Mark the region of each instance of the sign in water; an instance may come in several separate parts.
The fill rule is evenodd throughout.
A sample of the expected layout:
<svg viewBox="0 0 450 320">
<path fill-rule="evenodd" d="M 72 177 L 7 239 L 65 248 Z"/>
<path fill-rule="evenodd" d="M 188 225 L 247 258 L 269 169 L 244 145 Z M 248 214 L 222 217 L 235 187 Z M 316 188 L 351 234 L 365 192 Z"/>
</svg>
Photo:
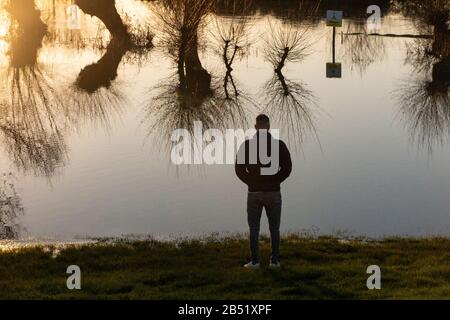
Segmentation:
<svg viewBox="0 0 450 320">
<path fill-rule="evenodd" d="M 343 13 L 343 11 L 337 11 L 329 10 L 328 9 L 326 18 L 327 22 L 327 26 L 336 27 L 342 27 Z"/>
<path fill-rule="evenodd" d="M 343 11 L 339 11 L 327 10 L 327 26 L 333 27 L 332 48 L 332 62 L 326 64 L 326 78 L 342 78 L 342 64 L 337 62 L 336 61 L 336 27 L 342 27 Z"/>
<path fill-rule="evenodd" d="M 340 63 L 327 63 L 326 66 L 326 74 L 327 78 L 342 78 L 342 64 Z"/>
</svg>

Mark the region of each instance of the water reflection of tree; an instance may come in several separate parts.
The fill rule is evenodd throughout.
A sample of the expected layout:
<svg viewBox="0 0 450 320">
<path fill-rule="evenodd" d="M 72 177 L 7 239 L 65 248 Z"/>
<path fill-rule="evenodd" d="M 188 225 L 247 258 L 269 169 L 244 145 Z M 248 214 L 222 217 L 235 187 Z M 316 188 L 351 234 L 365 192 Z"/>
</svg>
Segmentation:
<svg viewBox="0 0 450 320">
<path fill-rule="evenodd" d="M 117 78 L 119 66 L 126 55 L 131 54 L 130 59 L 140 59 L 148 53 L 153 48 L 152 41 L 153 37 L 151 33 L 141 30 L 131 33 L 125 24 L 117 11 L 115 4 L 115 0 L 77 0 L 76 2 L 85 13 L 95 16 L 103 22 L 110 33 L 111 39 L 104 54 L 101 59 L 83 68 L 80 72 L 75 83 L 76 90 L 73 94 L 73 104 L 74 108 L 73 111 L 78 119 L 100 120 L 106 127 L 109 123 L 109 116 L 112 111 L 119 111 L 126 100 L 120 90 L 120 88 L 113 83 Z"/>
<path fill-rule="evenodd" d="M 93 93 L 101 87 L 109 88 L 112 82 L 117 76 L 117 69 L 124 55 L 131 48 L 130 35 L 117 10 L 115 4 L 115 0 L 76 0 L 75 3 L 82 9 L 84 13 L 94 16 L 101 20 L 110 33 L 111 40 L 106 49 L 106 52 L 100 60 L 83 68 L 78 77 L 76 83 L 77 87 L 89 93 Z"/>
<path fill-rule="evenodd" d="M 211 81 L 211 77 L 207 71 L 202 66 L 199 56 L 199 34 L 202 30 L 204 23 L 204 18 L 210 11 L 213 4 L 213 0 L 164 0 L 155 7 L 155 12 L 160 21 L 162 45 L 167 49 L 167 51 L 177 63 L 178 73 L 183 86 L 195 88 L 200 95 L 207 95 L 211 92 L 209 88 Z"/>
<path fill-rule="evenodd" d="M 450 80 L 450 31 L 447 23 L 450 18 L 450 5 L 444 1 L 411 1 L 399 3 L 404 14 L 409 14 L 414 20 L 417 28 L 428 29 L 434 36 L 430 39 L 417 39 L 408 46 L 407 57 L 407 62 L 411 64 L 418 75 L 406 81 L 396 92 L 399 101 L 401 114 L 408 126 L 412 137 L 418 144 L 420 148 L 424 147 L 431 153 L 435 145 L 443 145 L 450 136 L 450 94 L 449 90 Z"/>
<path fill-rule="evenodd" d="M 83 68 L 80 73 L 77 79 L 76 84 L 78 88 L 89 93 L 94 93 L 100 88 L 110 88 L 112 81 L 116 80 L 118 68 L 122 60 L 127 53 L 132 52 L 137 56 L 142 56 L 149 52 L 153 47 L 152 43 L 153 35 L 147 30 L 139 30 L 134 33 L 130 33 L 129 29 L 122 20 L 115 6 L 115 0 L 76 0 L 75 2 L 85 13 L 96 17 L 104 23 L 110 34 L 111 39 L 106 48 L 106 52 L 100 60 Z"/>
<path fill-rule="evenodd" d="M 110 122 L 110 116 L 114 113 L 119 113 L 126 101 L 120 87 L 114 83 L 117 77 L 117 71 L 124 56 L 128 51 L 130 47 L 127 42 L 117 38 L 112 38 L 107 48 L 106 52 L 101 59 L 83 68 L 76 79 L 75 86 L 69 93 L 71 104 L 70 117 L 75 124 L 81 121 L 100 122 L 103 126 L 108 127 Z"/>
<path fill-rule="evenodd" d="M 242 90 L 233 76 L 233 65 L 236 60 L 244 58 L 248 53 L 251 45 L 255 39 L 251 39 L 249 32 L 249 18 L 247 15 L 254 1 L 242 1 L 232 0 L 222 2 L 222 7 L 228 8 L 229 16 L 221 18 L 215 15 L 212 30 L 209 31 L 212 38 L 212 47 L 215 54 L 221 57 L 225 70 L 222 87 L 217 83 L 215 92 L 220 92 L 223 103 L 229 105 L 231 110 L 235 109 L 240 111 L 240 117 L 244 119 L 244 105 L 247 105 L 251 110 L 255 105 L 253 99 Z"/>
<path fill-rule="evenodd" d="M 46 30 L 46 26 L 40 19 L 40 13 L 36 8 L 33 0 L 9 1 L 6 8 L 12 18 L 12 23 L 8 35 L 8 40 L 10 44 L 9 56 L 10 64 L 5 76 L 6 82 L 9 87 L 9 98 L 4 102 L 4 106 L 0 116 L 0 128 L 6 149 L 16 166 L 26 171 L 32 170 L 37 174 L 51 175 L 59 165 L 63 164 L 65 157 L 65 146 L 57 119 L 65 112 L 63 103 L 45 69 L 40 66 L 37 61 L 38 52 L 41 46 Z"/>
<path fill-rule="evenodd" d="M 445 84 L 423 79 L 407 82 L 401 89 L 401 94 L 398 95 L 401 106 L 401 114 L 407 123 L 413 138 L 419 145 L 419 147 L 425 147 L 431 153 L 435 144 L 442 145 L 447 140 L 450 133 L 450 98 L 448 90 L 449 82 Z"/>
<path fill-rule="evenodd" d="M 369 36 L 366 29 L 366 19 L 362 20 L 350 20 L 346 25 L 346 29 L 343 41 L 343 59 L 351 68 L 353 70 L 355 69 L 359 71 L 361 75 L 364 74 L 368 67 L 375 62 L 380 61 L 383 59 L 386 53 L 385 43 L 383 37 Z"/>
<path fill-rule="evenodd" d="M 202 121 L 204 129 L 213 128 L 221 129 L 238 125 L 243 126 L 244 112 L 239 91 L 230 73 L 226 75 L 223 81 L 213 76 L 203 67 L 199 55 L 199 33 L 202 26 L 204 17 L 209 13 L 212 7 L 213 1 L 209 0 L 196 1 L 192 0 L 167 0 L 154 8 L 159 18 L 162 35 L 162 42 L 168 53 L 176 64 L 176 73 L 150 91 L 155 94 L 148 103 L 146 110 L 146 120 L 150 123 L 150 133 L 157 131 L 159 135 L 170 139 L 173 130 L 181 128 L 193 131 L 195 121 Z M 234 88 L 230 90 L 230 85 Z"/>
<path fill-rule="evenodd" d="M 291 25 L 281 24 L 277 26 L 271 25 L 271 31 L 265 40 L 265 57 L 271 63 L 274 68 L 274 76 L 264 85 L 264 91 L 265 111 L 281 126 L 287 131 L 288 139 L 293 139 L 297 145 L 301 145 L 310 132 L 317 138 L 314 116 L 316 104 L 314 95 L 303 83 L 286 79 L 283 73 L 283 69 L 288 62 L 299 62 L 308 55 L 311 42 L 308 36 L 308 27 L 300 28 L 295 28 Z"/>
<path fill-rule="evenodd" d="M 76 81 L 77 87 L 89 93 L 93 93 L 102 87 L 106 88 L 110 88 L 112 82 L 117 78 L 117 71 L 120 64 L 129 47 L 120 40 L 113 38 L 107 48 L 106 52 L 100 60 L 83 68 L 80 72 Z"/>
<path fill-rule="evenodd" d="M 17 239 L 24 229 L 19 222 L 20 217 L 24 215 L 24 208 L 22 204 L 21 199 L 14 186 L 12 174 L 2 174 L 0 177 L 0 240 L 9 239 Z"/>
<path fill-rule="evenodd" d="M 265 84 L 264 89 L 266 93 L 265 103 L 266 107 L 266 112 L 278 123 L 287 131 L 288 139 L 293 139 L 299 146 L 303 143 L 306 136 L 312 132 L 317 137 L 316 133 L 314 113 L 317 111 L 312 108 L 317 106 L 315 100 L 313 93 L 302 83 L 298 81 L 292 81 L 285 78 L 281 71 L 277 71 L 272 78 Z"/>
</svg>

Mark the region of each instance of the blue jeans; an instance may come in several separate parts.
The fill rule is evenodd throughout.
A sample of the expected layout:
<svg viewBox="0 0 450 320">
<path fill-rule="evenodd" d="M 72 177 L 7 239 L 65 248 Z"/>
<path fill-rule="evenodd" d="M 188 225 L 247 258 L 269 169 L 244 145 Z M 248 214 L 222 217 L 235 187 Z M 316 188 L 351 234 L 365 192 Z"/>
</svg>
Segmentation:
<svg viewBox="0 0 450 320">
<path fill-rule="evenodd" d="M 248 223 L 250 231 L 250 246 L 252 257 L 252 263 L 259 263 L 259 245 L 260 223 L 263 207 L 265 209 L 268 219 L 271 238 L 272 252 L 271 261 L 275 263 L 278 262 L 279 256 L 280 232 L 280 226 L 282 202 L 281 192 L 257 192 L 253 193 L 248 193 L 247 206 Z"/>
</svg>

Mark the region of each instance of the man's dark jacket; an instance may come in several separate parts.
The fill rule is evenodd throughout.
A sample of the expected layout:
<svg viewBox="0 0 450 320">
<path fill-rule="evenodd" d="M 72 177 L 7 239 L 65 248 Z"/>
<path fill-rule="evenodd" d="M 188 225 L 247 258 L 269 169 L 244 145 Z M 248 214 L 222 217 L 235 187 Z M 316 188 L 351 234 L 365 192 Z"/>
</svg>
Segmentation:
<svg viewBox="0 0 450 320">
<path fill-rule="evenodd" d="M 243 143 L 238 152 L 238 156 L 236 160 L 235 169 L 236 174 L 241 181 L 248 185 L 249 192 L 275 192 L 280 191 L 280 184 L 288 178 L 292 170 L 292 164 L 290 152 L 284 142 L 278 139 L 279 153 L 279 169 L 277 173 L 273 175 L 261 175 L 261 168 L 270 167 L 270 164 L 262 165 L 259 158 L 259 134 L 257 133 L 253 139 L 258 139 L 257 158 L 257 163 L 253 164 L 250 164 L 249 152 L 253 150 L 250 147 L 250 140 L 247 140 Z M 275 139 L 268 133 L 267 145 L 268 155 L 270 158 L 272 154 L 271 149 L 271 139 Z M 243 153 L 245 151 L 245 163 L 239 163 L 239 155 Z"/>
</svg>

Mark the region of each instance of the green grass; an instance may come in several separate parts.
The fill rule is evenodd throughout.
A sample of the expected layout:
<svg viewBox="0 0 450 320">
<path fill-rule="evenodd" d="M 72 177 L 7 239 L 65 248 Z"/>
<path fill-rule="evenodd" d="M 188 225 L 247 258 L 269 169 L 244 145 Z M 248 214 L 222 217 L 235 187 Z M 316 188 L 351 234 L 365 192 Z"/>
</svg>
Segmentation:
<svg viewBox="0 0 450 320">
<path fill-rule="evenodd" d="M 188 240 L 175 242 L 143 241 L 107 241 L 81 246 L 69 246 L 56 257 L 42 247 L 25 248 L 7 252 L 0 252 L 0 299 L 310 299 L 450 299 L 450 238 L 417 239 L 395 238 L 376 242 L 355 240 L 343 241 L 329 237 L 310 239 L 294 236 L 286 236 L 282 243 L 282 269 L 273 271 L 264 266 L 261 270 L 245 270 L 241 266 L 248 259 L 248 243 L 244 237 L 232 237 L 220 240 L 212 237 L 201 240 Z M 69 291 L 66 286 L 66 268 L 71 264 L 79 265 L 82 271 L 82 291 Z M 367 267 L 374 264 L 380 266 L 382 271 L 382 289 L 370 291 L 366 288 Z M 270 244 L 268 238 L 263 238 L 261 242 L 262 260 L 268 263 Z"/>
</svg>

